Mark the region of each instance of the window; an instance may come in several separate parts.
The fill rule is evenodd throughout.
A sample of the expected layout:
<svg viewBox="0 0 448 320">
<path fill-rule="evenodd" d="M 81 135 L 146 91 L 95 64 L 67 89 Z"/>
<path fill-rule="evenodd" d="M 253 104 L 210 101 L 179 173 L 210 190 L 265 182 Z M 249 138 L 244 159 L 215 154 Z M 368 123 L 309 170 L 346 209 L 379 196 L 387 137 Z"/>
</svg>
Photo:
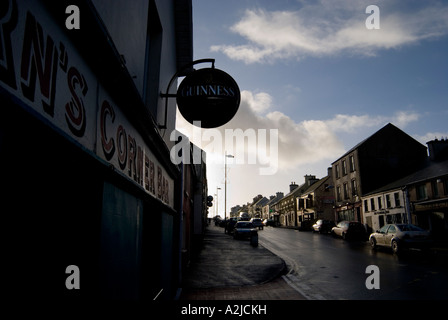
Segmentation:
<svg viewBox="0 0 448 320">
<path fill-rule="evenodd" d="M 335 168 L 336 179 L 339 179 L 340 178 L 339 169 L 339 164 L 337 164 L 336 163 Z"/>
<path fill-rule="evenodd" d="M 396 233 L 396 229 L 394 225 L 391 225 L 388 230 L 387 233 Z"/>
<path fill-rule="evenodd" d="M 381 228 L 379 231 L 379 233 L 385 234 L 387 229 L 387 228 L 390 226 L 386 225 L 382 227 Z"/>
<path fill-rule="evenodd" d="M 344 199 L 348 199 L 349 198 L 348 195 L 348 185 L 349 184 L 345 183 L 343 185 Z"/>
<path fill-rule="evenodd" d="M 354 172 L 355 170 L 354 156 L 352 154 L 349 158 L 350 172 Z"/>
<path fill-rule="evenodd" d="M 378 209 L 382 209 L 382 198 L 380 197 L 377 198 L 378 204 Z"/>
<path fill-rule="evenodd" d="M 401 214 L 395 214 L 391 215 L 386 215 L 386 223 L 390 224 L 395 223 L 395 224 L 400 223 L 402 223 L 402 218 Z"/>
<path fill-rule="evenodd" d="M 391 201 L 390 196 L 388 193 L 386 196 L 386 208 L 391 208 Z"/>
<path fill-rule="evenodd" d="M 422 185 L 417 186 L 417 200 L 420 200 L 427 199 L 427 193 L 426 184 L 422 184 Z"/>
<path fill-rule="evenodd" d="M 158 109 L 161 90 L 166 90 L 166 88 L 159 88 L 160 78 L 160 67 L 162 59 L 162 46 L 163 30 L 157 7 L 155 1 L 151 0 L 149 3 L 149 16 L 147 30 L 146 49 L 146 53 L 144 82 L 143 86 L 144 90 L 143 100 L 149 110 L 156 120 L 158 117 L 159 110 Z M 164 116 L 160 119 L 165 122 Z"/>
<path fill-rule="evenodd" d="M 357 186 L 356 180 L 354 178 L 352 181 L 351 179 L 351 183 L 352 195 L 354 196 L 358 195 Z"/>
<path fill-rule="evenodd" d="M 341 201 L 342 200 L 341 197 L 341 187 L 339 186 L 337 186 L 337 201 Z"/>
<path fill-rule="evenodd" d="M 439 195 L 439 191 L 438 184 L 436 180 L 435 180 L 433 181 L 432 182 L 432 191 L 433 197 L 438 197 Z"/>
<path fill-rule="evenodd" d="M 371 210 L 374 211 L 375 209 L 375 205 L 374 198 L 371 198 L 370 201 L 371 206 Z"/>
<path fill-rule="evenodd" d="M 364 200 L 364 211 L 366 212 L 370 211 L 368 209 L 368 201 L 366 200 Z"/>
<path fill-rule="evenodd" d="M 342 172 L 344 176 L 347 175 L 347 171 L 346 160 L 342 160 Z"/>
<path fill-rule="evenodd" d="M 399 193 L 397 192 L 395 193 L 394 194 L 395 207 L 400 207 L 401 205 L 399 195 Z"/>
</svg>

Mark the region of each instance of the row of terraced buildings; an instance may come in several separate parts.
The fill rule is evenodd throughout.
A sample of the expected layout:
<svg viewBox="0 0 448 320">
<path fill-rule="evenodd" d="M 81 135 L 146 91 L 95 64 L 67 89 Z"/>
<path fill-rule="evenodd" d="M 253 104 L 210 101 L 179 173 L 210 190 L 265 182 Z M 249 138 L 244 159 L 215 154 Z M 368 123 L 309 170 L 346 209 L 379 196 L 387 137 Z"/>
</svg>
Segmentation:
<svg viewBox="0 0 448 320">
<path fill-rule="evenodd" d="M 277 225 L 295 228 L 305 228 L 312 221 L 323 219 L 338 221 L 346 220 L 363 222 L 368 231 L 373 231 L 388 223 L 411 223 L 431 231 L 436 238 L 446 241 L 448 233 L 448 139 L 429 141 L 426 147 L 392 124 L 388 124 L 352 148 L 332 163 L 325 177 L 318 179 L 313 175 L 306 175 L 302 185 L 292 182 L 286 195 L 280 192 L 268 199 L 259 195 L 253 199 L 253 202 L 237 209 L 251 212 L 253 216 L 274 220 Z"/>
</svg>

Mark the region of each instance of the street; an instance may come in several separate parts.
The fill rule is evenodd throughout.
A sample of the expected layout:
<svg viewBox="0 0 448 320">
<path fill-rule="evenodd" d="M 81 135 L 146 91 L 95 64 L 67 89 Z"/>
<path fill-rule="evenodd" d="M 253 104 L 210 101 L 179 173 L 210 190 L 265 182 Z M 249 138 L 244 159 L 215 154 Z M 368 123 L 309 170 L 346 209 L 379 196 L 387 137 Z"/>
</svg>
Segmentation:
<svg viewBox="0 0 448 320">
<path fill-rule="evenodd" d="M 354 241 L 347 241 L 327 235 L 281 228 L 265 227 L 259 234 L 259 243 L 286 261 L 289 270 L 288 274 L 283 277 L 288 283 L 309 299 L 330 299 L 367 300 L 374 299 L 381 300 L 398 299 L 402 300 L 411 299 L 431 300 L 436 299 L 448 299 L 448 261 L 446 254 L 437 256 L 430 254 L 426 255 L 419 251 L 414 251 L 398 256 L 393 254 L 387 249 L 372 250 L 368 242 Z M 374 265 L 379 268 L 380 289 L 367 289 L 366 280 L 372 273 L 366 273 L 366 268 L 370 265 Z"/>
</svg>

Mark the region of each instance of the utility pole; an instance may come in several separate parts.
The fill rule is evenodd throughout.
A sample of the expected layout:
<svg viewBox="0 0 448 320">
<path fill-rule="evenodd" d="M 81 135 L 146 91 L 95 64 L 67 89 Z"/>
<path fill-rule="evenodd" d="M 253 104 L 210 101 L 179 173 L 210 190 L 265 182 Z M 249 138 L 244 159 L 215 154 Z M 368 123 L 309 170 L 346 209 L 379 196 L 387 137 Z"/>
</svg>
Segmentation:
<svg viewBox="0 0 448 320">
<path fill-rule="evenodd" d="M 234 158 L 234 156 L 232 155 L 227 155 L 227 151 L 225 151 L 225 211 L 225 222 L 226 220 L 226 213 L 227 213 L 226 208 L 227 200 L 226 202 L 227 194 L 227 158 Z M 225 231 L 226 233 L 226 229 L 225 227 Z"/>
</svg>

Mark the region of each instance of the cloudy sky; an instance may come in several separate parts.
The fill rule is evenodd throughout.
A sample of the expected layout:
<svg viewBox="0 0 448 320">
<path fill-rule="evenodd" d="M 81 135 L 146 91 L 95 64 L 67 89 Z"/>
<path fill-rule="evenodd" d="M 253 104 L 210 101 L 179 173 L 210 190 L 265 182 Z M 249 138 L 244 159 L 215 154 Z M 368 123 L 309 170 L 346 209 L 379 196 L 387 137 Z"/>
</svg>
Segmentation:
<svg viewBox="0 0 448 320">
<path fill-rule="evenodd" d="M 390 122 L 424 144 L 434 138 L 448 137 L 448 18 L 448 3 L 444 1 L 381 0 L 371 1 L 322 0 L 318 1 L 294 0 L 193 0 L 194 59 L 214 58 L 216 67 L 229 73 L 239 85 L 242 97 L 239 112 L 228 124 L 216 129 L 204 129 L 194 134 L 193 129 L 178 113 L 177 129 L 189 136 L 192 141 L 207 151 L 209 194 L 214 195 L 219 186 L 219 211 L 223 216 L 224 204 L 224 152 L 232 153 L 236 158 L 228 160 L 227 209 L 235 205 L 250 202 L 258 193 L 268 197 L 279 191 L 286 194 L 292 181 L 302 184 L 307 173 L 324 178 L 331 163 L 356 144 Z M 226 131 L 232 133 L 246 133 L 248 142 L 256 138 L 257 148 L 252 148 L 246 143 L 232 143 L 224 138 Z M 379 21 L 371 20 L 373 12 L 365 13 L 369 4 L 379 7 Z M 366 20 L 377 26 L 381 29 L 366 28 Z M 209 67 L 199 64 L 196 68 Z M 222 144 L 217 143 L 221 134 Z"/>
</svg>

